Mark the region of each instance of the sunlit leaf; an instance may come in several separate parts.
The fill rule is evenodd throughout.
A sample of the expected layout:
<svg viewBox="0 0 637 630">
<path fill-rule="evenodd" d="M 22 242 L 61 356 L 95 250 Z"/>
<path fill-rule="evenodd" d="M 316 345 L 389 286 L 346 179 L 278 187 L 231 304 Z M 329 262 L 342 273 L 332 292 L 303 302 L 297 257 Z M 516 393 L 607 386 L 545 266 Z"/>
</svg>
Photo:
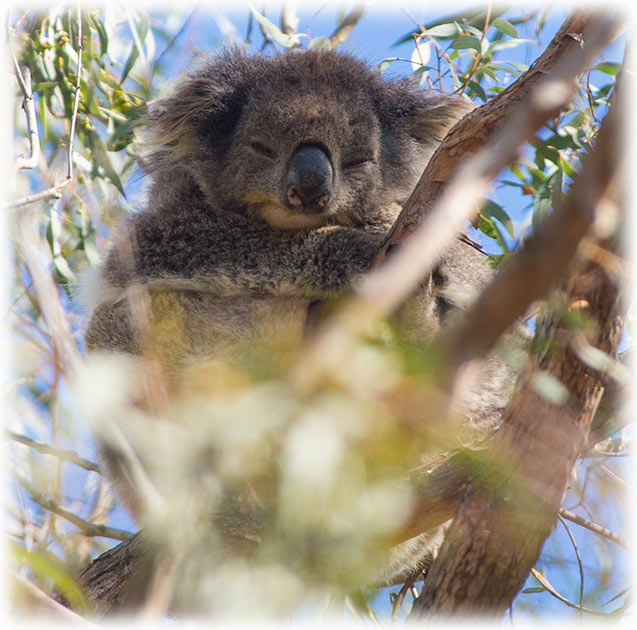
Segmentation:
<svg viewBox="0 0 637 630">
<path fill-rule="evenodd" d="M 491 26 L 497 29 L 503 33 L 511 37 L 515 38 L 519 37 L 517 31 L 513 25 L 505 19 L 501 17 L 498 17 L 491 22 Z"/>
</svg>

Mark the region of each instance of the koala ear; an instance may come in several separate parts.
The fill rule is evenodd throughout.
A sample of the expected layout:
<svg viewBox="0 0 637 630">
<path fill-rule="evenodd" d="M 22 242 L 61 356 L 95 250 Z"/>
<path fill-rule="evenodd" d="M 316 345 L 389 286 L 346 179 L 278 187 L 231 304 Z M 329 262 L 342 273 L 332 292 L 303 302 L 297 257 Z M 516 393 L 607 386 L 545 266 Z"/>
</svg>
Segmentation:
<svg viewBox="0 0 637 630">
<path fill-rule="evenodd" d="M 428 144 L 434 142 L 438 143 L 442 141 L 451 127 L 466 114 L 476 107 L 472 103 L 459 98 L 435 95 L 436 96 L 424 96 L 423 100 L 410 117 L 410 133 L 419 143 Z"/>
<path fill-rule="evenodd" d="M 141 140 L 144 157 L 142 161 L 145 169 L 151 171 L 174 162 L 181 162 L 195 152 L 202 151 L 202 140 L 213 152 L 216 144 L 222 144 L 224 137 L 231 133 L 241 114 L 242 106 L 246 99 L 244 86 L 250 85 L 245 70 L 249 66 L 244 58 L 228 54 L 212 59 L 207 59 L 178 83 L 170 94 L 151 103 L 148 114 L 141 122 L 142 127 Z"/>
<path fill-rule="evenodd" d="M 170 95 L 152 102 L 147 115 L 142 122 L 144 128 L 143 143 L 149 153 L 156 158 L 161 156 L 180 159 L 186 156 L 195 146 L 196 122 L 221 96 L 219 86 L 211 79 L 203 77 L 185 79 Z"/>
</svg>

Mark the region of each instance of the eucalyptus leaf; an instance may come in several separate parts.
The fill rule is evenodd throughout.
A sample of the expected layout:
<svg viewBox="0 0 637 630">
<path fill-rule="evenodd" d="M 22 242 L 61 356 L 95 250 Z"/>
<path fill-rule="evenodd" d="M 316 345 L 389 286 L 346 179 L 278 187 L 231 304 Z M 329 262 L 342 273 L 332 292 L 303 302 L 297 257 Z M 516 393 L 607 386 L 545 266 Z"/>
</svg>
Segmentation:
<svg viewBox="0 0 637 630">
<path fill-rule="evenodd" d="M 460 35 L 451 42 L 451 48 L 458 50 L 469 49 L 473 49 L 477 51 L 477 52 L 481 52 L 481 45 L 480 40 L 475 37 L 466 35 Z"/>
<path fill-rule="evenodd" d="M 501 17 L 498 17 L 492 21 L 491 26 L 497 29 L 503 33 L 510 36 L 514 38 L 518 38 L 518 34 L 516 29 L 510 22 L 505 19 Z"/>
<path fill-rule="evenodd" d="M 258 21 L 263 31 L 277 43 L 287 48 L 291 48 L 298 45 L 298 35 L 288 35 L 283 33 L 277 26 L 264 16 L 259 13 L 251 4 L 250 6 L 250 10 L 255 19 Z"/>
</svg>

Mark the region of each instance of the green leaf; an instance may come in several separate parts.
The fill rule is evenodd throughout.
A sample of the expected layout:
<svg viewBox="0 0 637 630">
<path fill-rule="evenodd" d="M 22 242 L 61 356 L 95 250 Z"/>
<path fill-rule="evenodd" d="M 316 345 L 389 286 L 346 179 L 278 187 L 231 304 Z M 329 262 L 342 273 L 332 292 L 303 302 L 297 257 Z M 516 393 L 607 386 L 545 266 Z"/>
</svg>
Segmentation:
<svg viewBox="0 0 637 630">
<path fill-rule="evenodd" d="M 488 53 L 492 54 L 500 50 L 506 49 L 518 46 L 522 44 L 537 44 L 537 40 L 528 39 L 524 39 L 520 38 L 520 39 L 497 41 L 491 42 L 488 48 Z"/>
<path fill-rule="evenodd" d="M 251 4 L 250 6 L 250 11 L 254 17 L 259 23 L 264 32 L 275 41 L 286 48 L 291 48 L 298 45 L 298 35 L 285 35 L 277 26 L 264 16 L 259 13 Z"/>
<path fill-rule="evenodd" d="M 503 18 L 499 17 L 491 22 L 491 26 L 495 28 L 501 32 L 514 38 L 518 38 L 518 34 L 516 29 L 510 22 Z"/>
<path fill-rule="evenodd" d="M 431 31 L 434 27 L 445 24 L 460 22 L 480 27 L 483 26 L 487 15 L 485 10 L 480 9 L 472 11 L 462 11 L 424 24 L 425 31 Z M 413 39 L 413 29 L 397 40 L 392 46 L 397 46 Z M 504 9 L 495 9 L 491 12 L 495 17 L 505 12 Z"/>
<path fill-rule="evenodd" d="M 125 63 L 120 81 L 120 85 L 124 82 L 133 68 L 137 60 L 142 52 L 141 48 L 143 47 L 149 28 L 149 17 L 143 13 L 139 12 L 136 14 L 139 18 L 140 22 L 138 26 L 133 23 L 137 36 L 137 37 L 134 41 L 131 51 Z"/>
<path fill-rule="evenodd" d="M 89 140 L 95 164 L 102 169 L 106 177 L 118 190 L 125 198 L 125 194 L 119 177 L 112 165 L 105 146 L 103 142 L 95 131 L 90 131 Z"/>
<path fill-rule="evenodd" d="M 611 62 L 605 61 L 594 66 L 594 70 L 600 71 L 612 76 L 616 76 L 621 66 L 621 64 L 617 62 Z"/>
<path fill-rule="evenodd" d="M 460 35 L 451 42 L 451 48 L 458 50 L 469 49 L 474 49 L 478 52 L 481 52 L 481 45 L 480 40 L 475 37 L 466 35 Z"/>
<path fill-rule="evenodd" d="M 502 234 L 498 225 L 491 219 L 481 214 L 478 221 L 478 229 L 488 237 L 496 241 L 503 252 L 503 253 L 507 253 L 509 250 L 507 243 Z"/>
<path fill-rule="evenodd" d="M 528 69 L 528 65 L 524 64 L 516 63 L 508 61 L 504 62 L 495 62 L 491 61 L 488 63 L 481 67 L 483 68 L 487 67 L 494 71 L 499 71 L 517 77 Z"/>
<path fill-rule="evenodd" d="M 457 24 L 453 23 L 448 23 L 446 24 L 440 24 L 431 28 L 426 29 L 426 33 L 431 36 L 435 38 L 444 39 L 454 37 L 460 34 L 460 30 Z"/>
<path fill-rule="evenodd" d="M 480 84 L 474 81 L 469 81 L 467 85 L 472 93 L 479 98 L 484 102 L 488 100 L 487 96 L 484 90 Z"/>
<path fill-rule="evenodd" d="M 382 73 L 394 62 L 400 59 L 397 57 L 389 57 L 383 59 L 379 62 L 378 62 L 374 68 L 378 73 Z"/>
<path fill-rule="evenodd" d="M 510 217 L 503 207 L 491 200 L 487 200 L 481 210 L 482 215 L 492 219 L 497 219 L 505 228 L 511 237 L 515 238 L 514 226 Z"/>
<path fill-rule="evenodd" d="M 57 590 L 61 592 L 70 604 L 72 609 L 77 611 L 81 614 L 89 611 L 88 605 L 80 589 L 71 577 L 67 568 L 63 565 L 61 560 L 48 551 L 28 551 L 16 543 L 11 543 L 9 549 L 11 559 L 13 563 L 27 567 L 43 580 L 51 580 Z"/>
<path fill-rule="evenodd" d="M 549 176 L 537 189 L 533 203 L 532 226 L 533 231 L 535 231 L 548 215 L 552 206 L 551 179 Z"/>
<path fill-rule="evenodd" d="M 100 44 L 100 56 L 103 56 L 107 54 L 109 41 L 108 34 L 105 27 L 103 23 L 99 17 L 96 13 L 91 13 L 90 18 L 92 24 L 98 35 L 99 40 Z"/>
</svg>

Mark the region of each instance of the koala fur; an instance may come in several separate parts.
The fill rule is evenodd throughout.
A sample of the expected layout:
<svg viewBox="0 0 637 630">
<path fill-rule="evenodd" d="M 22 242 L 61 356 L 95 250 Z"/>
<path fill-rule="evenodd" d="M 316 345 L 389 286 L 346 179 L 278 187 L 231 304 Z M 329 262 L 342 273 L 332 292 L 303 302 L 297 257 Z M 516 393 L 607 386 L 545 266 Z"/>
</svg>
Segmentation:
<svg viewBox="0 0 637 630">
<path fill-rule="evenodd" d="M 290 52 L 273 57 L 248 55 L 233 51 L 204 59 L 178 82 L 171 94 L 152 103 L 144 125 L 145 152 L 140 163 L 152 179 L 144 209 L 130 218 L 92 281 L 95 306 L 85 337 L 88 349 L 143 354 L 149 339 L 160 340 L 160 358 L 167 372 L 176 377 L 198 358 L 239 357 L 253 344 L 263 340 L 302 338 L 311 303 L 350 294 L 358 277 L 370 267 L 400 207 L 412 191 L 430 157 L 451 126 L 472 107 L 466 101 L 421 91 L 408 80 L 387 81 L 352 57 L 332 51 Z M 449 308 L 466 306 L 491 275 L 479 253 L 458 242 L 402 313 L 403 322 L 424 337 L 439 330 Z M 487 395 L 483 390 L 474 403 L 476 423 L 505 405 L 507 388 L 498 380 Z M 149 297 L 150 329 L 141 328 L 128 298 L 136 287 L 143 287 Z"/>
</svg>

